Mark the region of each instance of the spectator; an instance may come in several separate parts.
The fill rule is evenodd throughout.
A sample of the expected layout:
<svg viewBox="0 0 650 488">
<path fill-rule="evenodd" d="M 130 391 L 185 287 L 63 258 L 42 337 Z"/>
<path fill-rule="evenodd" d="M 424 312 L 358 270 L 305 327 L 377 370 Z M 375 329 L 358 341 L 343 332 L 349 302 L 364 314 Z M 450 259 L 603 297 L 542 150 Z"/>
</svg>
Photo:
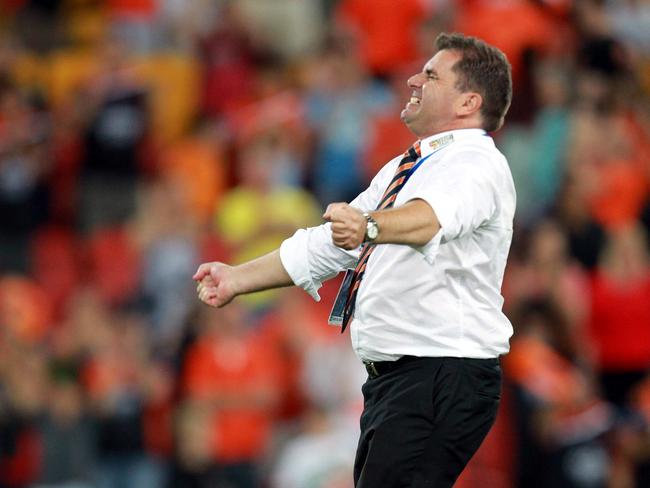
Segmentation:
<svg viewBox="0 0 650 488">
<path fill-rule="evenodd" d="M 141 158 L 144 143 L 149 132 L 149 117 L 146 93 L 129 64 L 125 46 L 116 40 L 109 40 L 102 54 L 104 58 L 101 65 L 102 71 L 83 94 L 87 101 L 85 106 L 87 121 L 84 143 L 83 177 L 80 190 L 80 227 L 85 233 L 110 224 L 119 224 L 125 222 L 134 213 L 136 183 L 144 164 Z"/>
<path fill-rule="evenodd" d="M 28 268 L 28 242 L 33 232 L 48 219 L 49 208 L 49 189 L 46 180 L 51 169 L 51 159 L 47 150 L 50 130 L 47 111 L 42 110 L 17 87 L 6 81 L 0 79 L 0 212 L 3 216 L 0 225 L 0 270 L 6 272 L 10 271 L 25 272 Z"/>
<path fill-rule="evenodd" d="M 380 77 L 386 77 L 393 71 L 405 64 L 414 61 L 413 56 L 417 51 L 416 47 L 417 43 L 416 35 L 418 26 L 426 16 L 429 10 L 427 2 L 420 0 L 404 0 L 397 5 L 389 0 L 378 0 L 370 4 L 361 0 L 342 0 L 337 7 L 336 18 L 342 29 L 349 30 L 359 47 L 359 56 L 371 73 Z"/>
<path fill-rule="evenodd" d="M 554 221 L 546 220 L 533 229 L 528 244 L 528 254 L 521 266 L 513 263 L 505 287 L 507 299 L 514 304 L 518 304 L 528 299 L 550 299 L 564 316 L 573 337 L 578 341 L 584 334 L 584 322 L 587 316 L 590 299 L 588 291 L 588 279 L 583 269 L 569 258 L 567 239 L 563 229 Z"/>
<path fill-rule="evenodd" d="M 603 252 L 593 283 L 593 296 L 589 324 L 589 330 L 593 341 L 601 384 L 605 397 L 620 408 L 627 404 L 630 392 L 644 377 L 650 365 L 650 289 L 650 266 L 645 235 L 638 225 L 610 233 L 608 243 Z"/>
<path fill-rule="evenodd" d="M 391 95 L 384 85 L 372 81 L 368 76 L 351 46 L 348 38 L 333 38 L 310 68 L 309 78 L 310 82 L 307 88 L 307 119 L 312 129 L 321 136 L 317 139 L 315 159 L 312 180 L 314 190 L 322 205 L 334 201 L 349 201 L 360 192 L 365 181 L 361 159 L 369 142 L 366 138 L 370 127 L 371 117 L 379 113 L 391 103 Z"/>
<path fill-rule="evenodd" d="M 203 425 L 209 429 L 210 456 L 209 475 L 211 480 L 217 480 L 213 486 L 228 485 L 238 488 L 254 488 L 259 486 L 259 466 L 270 439 L 271 427 L 278 401 L 279 360 L 274 349 L 260 341 L 255 332 L 247 328 L 243 309 L 236 306 L 216 312 L 203 309 L 200 317 L 204 330 L 200 337 L 187 353 L 183 371 L 183 390 L 186 399 L 199 407 L 199 411 L 209 412 L 209 420 Z M 189 452 L 197 452 L 193 447 Z"/>
<path fill-rule="evenodd" d="M 350 419 L 336 420 L 341 417 L 328 416 L 326 412 L 321 411 L 317 408 L 312 408 L 305 416 L 300 431 L 284 448 L 281 453 L 272 476 L 272 488 L 302 488 L 308 486 L 315 488 L 341 488 L 349 486 L 349 473 L 352 469 L 351 461 L 354 457 L 356 441 Z"/>
<path fill-rule="evenodd" d="M 504 367 L 514 382 L 519 446 L 518 485 L 527 487 L 566 486 L 605 487 L 612 462 L 605 435 L 613 426 L 613 410 L 598 398 L 589 370 L 576 363 L 575 346 L 561 312 L 550 301 L 538 300 L 523 303 L 517 317 L 518 332 L 512 343 L 511 353 L 505 358 Z"/>
<path fill-rule="evenodd" d="M 547 213 L 557 198 L 566 170 L 566 155 L 571 114 L 568 106 L 570 72 L 557 61 L 539 62 L 534 78 L 536 101 L 539 107 L 530 127 L 512 125 L 502 140 L 504 151 L 512 162 L 513 174 L 518 192 L 518 219 L 525 225 L 529 225 Z"/>
<path fill-rule="evenodd" d="M 92 416 L 97 426 L 97 438 L 98 459 L 96 475 L 96 486 L 103 488 L 161 486 L 165 478 L 164 467 L 147 450 L 144 428 L 144 416 L 148 400 L 145 379 L 150 367 L 144 336 L 144 327 L 138 316 L 122 314 L 114 317 L 105 326 L 106 339 L 100 343 L 82 370 L 82 378 L 89 397 Z"/>
<path fill-rule="evenodd" d="M 82 488 L 90 488 L 92 484 L 92 476 L 96 459 L 94 431 L 93 426 L 85 411 L 83 392 L 80 386 L 74 378 L 54 377 L 50 382 L 48 395 L 50 399 L 49 408 L 44 417 L 39 423 L 39 430 L 42 440 L 42 466 L 38 481 L 40 487 L 59 488 L 73 487 Z"/>
</svg>

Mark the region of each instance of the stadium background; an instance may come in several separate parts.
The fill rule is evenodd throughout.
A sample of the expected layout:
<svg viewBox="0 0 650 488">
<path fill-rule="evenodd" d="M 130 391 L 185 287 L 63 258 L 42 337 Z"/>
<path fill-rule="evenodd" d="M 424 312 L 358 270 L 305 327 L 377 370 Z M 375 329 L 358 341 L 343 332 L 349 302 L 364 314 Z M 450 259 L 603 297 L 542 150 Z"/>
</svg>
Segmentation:
<svg viewBox="0 0 650 488">
<path fill-rule="evenodd" d="M 516 329 L 511 352 L 503 361 L 507 381 L 498 422 L 457 486 L 469 487 L 650 487 L 650 245 L 650 2 L 639 0 L 4 0 L 0 2 L 0 487 L 118 488 L 195 487 L 349 488 L 364 374 L 345 337 L 324 323 L 338 283 L 327 284 L 318 305 L 299 290 L 274 291 L 241 299 L 221 311 L 198 305 L 190 276 L 203 260 L 238 262 L 274 248 L 297 227 L 318 224 L 325 203 L 353 198 L 380 166 L 413 142 L 397 116 L 409 94 L 405 81 L 430 56 L 436 33 L 455 30 L 481 37 L 504 50 L 513 64 L 514 100 L 506 125 L 494 138 L 510 162 L 519 194 L 514 242 L 504 284 L 505 308 Z"/>
</svg>

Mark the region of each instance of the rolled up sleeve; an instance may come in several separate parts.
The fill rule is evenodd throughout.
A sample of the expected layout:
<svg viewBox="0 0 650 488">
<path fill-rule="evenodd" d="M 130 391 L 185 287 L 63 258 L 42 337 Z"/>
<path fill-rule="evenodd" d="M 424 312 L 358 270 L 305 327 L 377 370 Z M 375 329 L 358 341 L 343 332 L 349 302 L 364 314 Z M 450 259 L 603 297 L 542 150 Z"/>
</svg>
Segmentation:
<svg viewBox="0 0 650 488">
<path fill-rule="evenodd" d="M 414 248 L 422 253 L 428 263 L 433 263 L 441 244 L 465 235 L 473 231 L 490 219 L 496 209 L 495 187 L 490 174 L 486 169 L 490 161 L 482 161 L 482 156 L 472 153 L 471 159 L 463 158 L 442 162 L 432 170 L 430 177 L 424 179 L 413 194 L 413 198 L 418 198 L 427 202 L 433 210 L 441 227 L 434 237 L 426 245 Z"/>
<path fill-rule="evenodd" d="M 415 249 L 423 255 L 428 264 L 433 264 L 438 253 L 442 237 L 442 229 L 440 229 L 428 243 L 422 246 L 414 246 L 414 250 Z"/>
<path fill-rule="evenodd" d="M 280 258 L 285 269 L 296 286 L 302 288 L 316 301 L 321 301 L 318 292 L 324 281 L 333 277 L 341 271 L 353 267 L 358 258 L 359 250 L 347 251 L 337 247 L 332 243 L 330 223 L 316 227 L 298 230 L 294 235 L 283 242 L 280 247 Z"/>
</svg>

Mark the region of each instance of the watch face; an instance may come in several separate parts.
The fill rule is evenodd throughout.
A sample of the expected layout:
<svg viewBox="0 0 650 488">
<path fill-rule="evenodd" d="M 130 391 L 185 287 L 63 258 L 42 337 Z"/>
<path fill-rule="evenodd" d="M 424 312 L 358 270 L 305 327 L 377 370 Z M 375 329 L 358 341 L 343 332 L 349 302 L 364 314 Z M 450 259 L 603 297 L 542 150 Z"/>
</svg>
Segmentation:
<svg viewBox="0 0 650 488">
<path fill-rule="evenodd" d="M 378 228 L 376 224 L 372 222 L 369 222 L 367 226 L 367 235 L 370 240 L 374 240 L 378 235 Z"/>
</svg>

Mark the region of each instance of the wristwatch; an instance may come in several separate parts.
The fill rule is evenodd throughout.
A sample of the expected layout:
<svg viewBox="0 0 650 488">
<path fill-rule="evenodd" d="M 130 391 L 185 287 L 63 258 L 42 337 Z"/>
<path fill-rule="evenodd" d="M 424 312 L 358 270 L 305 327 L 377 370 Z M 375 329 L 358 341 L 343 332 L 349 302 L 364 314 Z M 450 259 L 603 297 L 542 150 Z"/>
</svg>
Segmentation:
<svg viewBox="0 0 650 488">
<path fill-rule="evenodd" d="M 379 232 L 379 228 L 377 223 L 375 219 L 366 212 L 363 215 L 367 221 L 364 242 L 373 242 L 378 236 Z"/>
</svg>

